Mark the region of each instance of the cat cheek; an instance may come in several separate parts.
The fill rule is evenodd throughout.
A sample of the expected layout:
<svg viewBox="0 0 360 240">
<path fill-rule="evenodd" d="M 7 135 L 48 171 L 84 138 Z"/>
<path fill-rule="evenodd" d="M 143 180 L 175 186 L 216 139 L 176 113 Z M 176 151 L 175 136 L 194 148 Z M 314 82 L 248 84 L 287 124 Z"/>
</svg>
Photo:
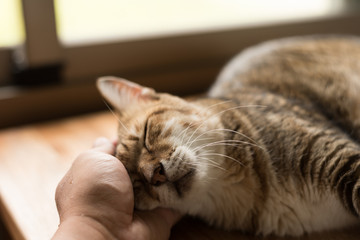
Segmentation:
<svg viewBox="0 0 360 240">
<path fill-rule="evenodd" d="M 136 209 L 141 210 L 149 210 L 159 207 L 159 202 L 150 197 L 146 192 L 139 189 L 140 190 L 136 190 L 134 189 L 135 207 Z"/>
</svg>

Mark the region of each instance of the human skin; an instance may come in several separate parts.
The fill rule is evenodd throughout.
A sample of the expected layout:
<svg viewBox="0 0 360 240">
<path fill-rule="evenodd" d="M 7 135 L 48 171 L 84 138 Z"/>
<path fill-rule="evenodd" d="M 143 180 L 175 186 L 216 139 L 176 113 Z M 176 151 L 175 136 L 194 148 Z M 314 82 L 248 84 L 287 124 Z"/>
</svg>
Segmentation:
<svg viewBox="0 0 360 240">
<path fill-rule="evenodd" d="M 125 168 L 121 162 L 113 156 L 115 149 L 115 144 L 105 138 L 100 138 L 95 141 L 93 148 L 80 154 L 75 160 L 69 170 L 58 185 L 55 198 L 60 219 L 59 227 L 52 239 L 54 240 L 71 239 L 92 239 L 96 240 L 109 239 L 169 239 L 171 228 L 180 218 L 180 214 L 168 209 L 157 209 L 150 211 L 140 211 L 134 210 L 134 200 L 132 184 Z"/>
</svg>

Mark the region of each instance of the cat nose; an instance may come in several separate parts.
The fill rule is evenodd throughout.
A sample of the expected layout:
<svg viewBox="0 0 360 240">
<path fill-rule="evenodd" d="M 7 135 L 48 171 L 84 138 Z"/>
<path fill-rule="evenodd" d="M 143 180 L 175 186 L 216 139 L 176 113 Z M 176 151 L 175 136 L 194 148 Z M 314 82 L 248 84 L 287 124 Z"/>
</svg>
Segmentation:
<svg viewBox="0 0 360 240">
<path fill-rule="evenodd" d="M 166 177 L 164 168 L 162 164 L 160 163 L 158 167 L 155 168 L 152 176 L 151 179 L 150 183 L 153 185 L 158 186 L 167 181 L 167 177 Z"/>
</svg>

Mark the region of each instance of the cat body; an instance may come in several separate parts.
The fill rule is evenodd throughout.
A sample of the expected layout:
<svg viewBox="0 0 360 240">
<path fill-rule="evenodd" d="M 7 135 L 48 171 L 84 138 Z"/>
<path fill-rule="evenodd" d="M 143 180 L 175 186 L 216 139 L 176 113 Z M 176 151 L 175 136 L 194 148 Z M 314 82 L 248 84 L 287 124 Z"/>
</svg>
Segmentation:
<svg viewBox="0 0 360 240">
<path fill-rule="evenodd" d="M 212 225 L 230 230 L 237 229 L 258 234 L 299 235 L 310 232 L 344 227 L 360 223 L 360 40 L 354 37 L 322 37 L 318 36 L 274 40 L 246 50 L 234 58 L 223 70 L 205 98 L 189 101 L 166 94 L 159 94 L 152 90 L 127 81 L 106 77 L 98 80 L 98 86 L 103 95 L 118 111 L 119 125 L 119 143 L 116 156 L 124 163 L 133 182 L 136 207 L 140 209 L 152 209 L 160 206 L 173 208 L 185 214 L 199 217 Z"/>
</svg>

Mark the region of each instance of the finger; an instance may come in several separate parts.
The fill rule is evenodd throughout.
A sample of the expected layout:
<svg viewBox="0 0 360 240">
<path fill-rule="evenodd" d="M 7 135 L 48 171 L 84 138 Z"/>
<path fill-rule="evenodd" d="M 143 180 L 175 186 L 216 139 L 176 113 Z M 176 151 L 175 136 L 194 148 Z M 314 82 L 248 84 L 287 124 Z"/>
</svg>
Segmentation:
<svg viewBox="0 0 360 240">
<path fill-rule="evenodd" d="M 118 137 L 112 137 L 111 140 L 112 143 L 116 146 L 118 143 Z"/>
<path fill-rule="evenodd" d="M 108 139 L 104 137 L 101 137 L 96 139 L 93 145 L 93 149 L 102 152 L 107 153 L 113 155 L 115 152 L 115 145 Z"/>
</svg>

